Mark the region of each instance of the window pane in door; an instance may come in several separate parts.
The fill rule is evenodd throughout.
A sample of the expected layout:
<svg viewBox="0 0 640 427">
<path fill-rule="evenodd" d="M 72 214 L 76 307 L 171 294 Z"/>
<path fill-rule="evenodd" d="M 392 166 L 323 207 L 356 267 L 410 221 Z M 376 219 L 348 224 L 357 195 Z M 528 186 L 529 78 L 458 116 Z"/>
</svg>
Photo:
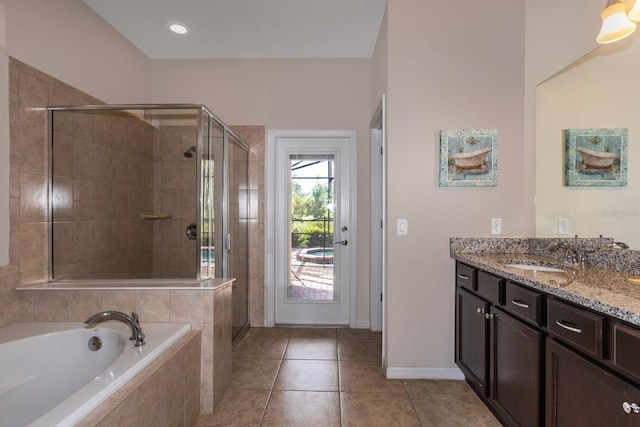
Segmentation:
<svg viewBox="0 0 640 427">
<path fill-rule="evenodd" d="M 335 185 L 334 164 L 333 155 L 290 155 L 291 178 L 290 183 L 290 273 L 287 294 L 287 301 L 335 301 L 337 295 L 334 291 L 334 264 L 333 260 Z"/>
</svg>

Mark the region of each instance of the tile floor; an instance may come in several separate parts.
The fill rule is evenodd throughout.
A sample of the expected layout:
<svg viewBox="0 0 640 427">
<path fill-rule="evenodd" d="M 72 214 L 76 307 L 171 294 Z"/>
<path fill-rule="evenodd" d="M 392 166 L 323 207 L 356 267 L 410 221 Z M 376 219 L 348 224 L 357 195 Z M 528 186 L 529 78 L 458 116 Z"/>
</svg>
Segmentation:
<svg viewBox="0 0 640 427">
<path fill-rule="evenodd" d="M 381 335 L 364 330 L 288 328 L 252 328 L 233 351 L 233 381 L 214 414 L 199 417 L 197 427 L 224 426 L 310 426 L 314 427 L 345 426 L 501 426 L 464 381 L 407 380 L 389 380 L 384 378 L 381 366 Z"/>
</svg>

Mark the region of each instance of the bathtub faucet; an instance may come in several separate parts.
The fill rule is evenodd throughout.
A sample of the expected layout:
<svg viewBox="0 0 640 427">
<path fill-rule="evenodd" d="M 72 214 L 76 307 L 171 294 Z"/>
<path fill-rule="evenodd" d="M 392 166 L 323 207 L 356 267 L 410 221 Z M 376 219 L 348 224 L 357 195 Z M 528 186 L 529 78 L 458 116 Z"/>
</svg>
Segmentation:
<svg viewBox="0 0 640 427">
<path fill-rule="evenodd" d="M 141 346 L 145 344 L 144 340 L 145 336 L 139 323 L 138 315 L 135 312 L 130 316 L 124 313 L 116 311 L 105 311 L 93 315 L 83 322 L 86 324 L 93 324 L 108 320 L 118 320 L 128 324 L 131 329 L 131 335 L 130 340 L 135 340 L 135 346 Z"/>
</svg>

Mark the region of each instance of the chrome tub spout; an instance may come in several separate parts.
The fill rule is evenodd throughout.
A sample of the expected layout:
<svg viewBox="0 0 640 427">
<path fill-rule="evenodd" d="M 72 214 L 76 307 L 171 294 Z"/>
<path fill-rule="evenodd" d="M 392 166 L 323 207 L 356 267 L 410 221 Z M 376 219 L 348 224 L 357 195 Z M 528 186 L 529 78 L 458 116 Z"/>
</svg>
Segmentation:
<svg viewBox="0 0 640 427">
<path fill-rule="evenodd" d="M 130 316 L 124 313 L 117 311 L 105 311 L 93 315 L 83 322 L 86 324 L 92 324 L 102 322 L 108 320 L 118 320 L 128 324 L 131 329 L 131 335 L 130 340 L 135 341 L 135 346 L 141 346 L 145 344 L 144 340 L 145 336 L 139 323 L 138 315 L 135 312 Z"/>
</svg>

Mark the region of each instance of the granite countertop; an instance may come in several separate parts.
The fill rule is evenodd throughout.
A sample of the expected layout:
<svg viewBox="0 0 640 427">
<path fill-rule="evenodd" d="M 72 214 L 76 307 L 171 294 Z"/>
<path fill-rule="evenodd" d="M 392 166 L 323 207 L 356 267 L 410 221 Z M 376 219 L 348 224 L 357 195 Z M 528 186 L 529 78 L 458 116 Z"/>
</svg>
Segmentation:
<svg viewBox="0 0 640 427">
<path fill-rule="evenodd" d="M 533 254 L 521 253 L 452 253 L 451 257 L 466 264 L 503 277 L 513 281 L 558 297 L 582 306 L 640 326 L 640 284 L 628 280 L 639 276 L 592 266 L 580 267 L 561 263 L 556 259 Z M 513 263 L 551 266 L 565 269 L 567 272 L 546 272 L 520 269 L 504 266 L 508 263 Z"/>
</svg>

